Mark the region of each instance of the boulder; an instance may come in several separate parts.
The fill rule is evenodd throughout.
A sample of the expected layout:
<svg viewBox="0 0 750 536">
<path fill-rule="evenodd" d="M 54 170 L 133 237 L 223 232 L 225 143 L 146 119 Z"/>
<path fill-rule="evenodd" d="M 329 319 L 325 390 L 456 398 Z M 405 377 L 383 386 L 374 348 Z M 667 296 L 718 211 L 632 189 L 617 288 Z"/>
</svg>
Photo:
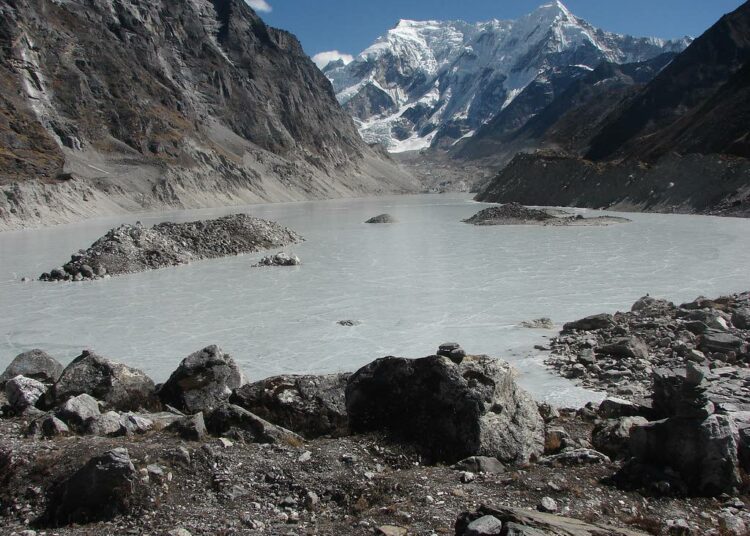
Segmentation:
<svg viewBox="0 0 750 536">
<path fill-rule="evenodd" d="M 544 425 L 534 400 L 515 383 L 515 374 L 509 364 L 486 356 L 467 356 L 460 364 L 440 355 L 413 360 L 391 357 L 382 358 L 362 368 L 350 377 L 346 391 L 346 403 L 352 432 L 384 431 L 399 439 L 416 444 L 433 461 L 455 462 L 469 456 L 490 456 L 507 463 L 525 462 L 542 454 L 544 446 Z"/>
<path fill-rule="evenodd" d="M 732 317 L 732 323 L 736 328 L 746 330 L 750 330 L 750 308 L 738 308 L 733 312 Z"/>
<path fill-rule="evenodd" d="M 118 411 L 126 411 L 142 409 L 155 410 L 160 407 L 153 381 L 142 371 L 120 364 L 86 350 L 66 367 L 59 379 L 50 391 L 52 400 L 47 404 L 59 405 L 71 397 L 86 393 L 103 402 L 106 408 Z"/>
<path fill-rule="evenodd" d="M 90 459 L 85 465 L 71 476 L 55 485 L 50 493 L 45 521 L 52 526 L 61 526 L 73 523 L 83 524 L 98 521 L 107 521 L 118 515 L 130 513 L 138 499 L 138 489 L 139 481 L 137 472 L 131 461 L 127 449 L 118 448 Z"/>
<path fill-rule="evenodd" d="M 397 221 L 392 215 L 388 214 L 382 214 L 371 218 L 364 223 L 371 224 L 378 224 L 393 223 L 397 223 Z"/>
<path fill-rule="evenodd" d="M 5 385 L 5 393 L 9 404 L 14 411 L 20 412 L 29 407 L 34 406 L 39 399 L 43 396 L 47 389 L 45 385 L 37 380 L 22 376 L 16 376 L 8 381 Z"/>
<path fill-rule="evenodd" d="M 86 434 L 104 437 L 117 437 L 127 435 L 127 430 L 122 421 L 120 414 L 114 411 L 110 411 L 91 418 L 86 422 L 84 430 Z"/>
<path fill-rule="evenodd" d="M 196 413 L 198 414 L 183 417 L 168 426 L 167 429 L 174 432 L 182 438 L 188 441 L 202 441 L 207 434 L 207 432 L 203 412 Z"/>
<path fill-rule="evenodd" d="M 485 515 L 469 523 L 464 534 L 467 536 L 500 536 L 502 533 L 503 523 L 495 517 L 490 515 Z"/>
<path fill-rule="evenodd" d="M 224 436 L 248 442 L 262 443 L 281 444 L 296 446 L 302 445 L 305 441 L 293 432 L 274 425 L 241 407 L 227 403 L 215 408 L 206 415 L 205 421 L 208 431 L 212 434 L 219 436 Z"/>
<path fill-rule="evenodd" d="M 503 507 L 493 507 L 482 504 L 477 511 L 461 513 L 455 524 L 455 536 L 470 536 L 469 528 L 475 521 L 490 516 L 502 524 L 502 531 L 485 533 L 497 536 L 642 536 L 647 536 L 646 533 L 630 529 L 616 527 L 604 524 L 592 524 L 579 520 L 536 511 L 517 508 Z M 493 527 L 498 526 L 493 521 Z"/>
<path fill-rule="evenodd" d="M 30 423 L 26 433 L 27 437 L 38 437 L 51 438 L 69 435 L 71 433 L 70 429 L 63 421 L 51 414 L 45 414 Z"/>
<path fill-rule="evenodd" d="M 233 390 L 239 388 L 244 383 L 242 373 L 233 359 L 216 346 L 212 345 L 192 354 L 183 360 L 159 391 L 159 396 L 163 402 L 188 413 L 207 412 L 227 401 L 231 395 Z"/>
<path fill-rule="evenodd" d="M 606 397 L 600 404 L 598 410 L 598 414 L 605 419 L 616 419 L 621 417 L 644 416 L 648 413 L 648 409 L 633 402 L 615 397 Z"/>
<path fill-rule="evenodd" d="M 590 331 L 610 328 L 614 326 L 614 320 L 612 314 L 598 314 L 575 321 L 564 324 L 563 328 L 563 332 L 580 331 Z"/>
<path fill-rule="evenodd" d="M 631 430 L 636 426 L 646 425 L 648 422 L 644 417 L 622 417 L 620 418 L 605 420 L 596 425 L 592 433 L 592 443 L 596 450 L 601 452 L 612 458 L 624 458 L 629 457 L 629 451 L 628 446 Z"/>
<path fill-rule="evenodd" d="M 473 456 L 460 461 L 453 466 L 453 468 L 459 471 L 463 471 L 473 473 L 500 474 L 506 471 L 505 467 L 500 461 L 495 458 L 483 456 Z"/>
<path fill-rule="evenodd" d="M 70 398 L 57 409 L 56 416 L 69 425 L 82 430 L 87 424 L 88 421 L 101 415 L 98 401 L 86 393 Z"/>
<path fill-rule="evenodd" d="M 297 255 L 290 255 L 282 252 L 264 257 L 256 264 L 252 267 L 277 266 L 297 266 L 301 265 L 301 261 Z"/>
<path fill-rule="evenodd" d="M 714 496 L 723 493 L 730 493 L 741 484 L 738 462 L 738 431 L 731 418 L 721 415 L 712 415 L 704 420 L 675 417 L 634 427 L 631 431 L 629 447 L 636 464 L 626 465 L 619 475 L 620 481 L 637 482 L 641 474 L 629 474 L 631 469 L 640 465 L 654 465 L 660 468 L 669 468 L 680 476 L 689 493 L 707 496 Z"/>
<path fill-rule="evenodd" d="M 709 330 L 701 336 L 700 349 L 705 352 L 727 353 L 731 351 L 739 352 L 743 344 L 743 340 L 729 333 L 713 330 Z"/>
<path fill-rule="evenodd" d="M 10 379 L 20 375 L 40 381 L 44 383 L 53 383 L 58 380 L 63 370 L 63 366 L 56 360 L 43 351 L 37 349 L 18 354 L 8 366 L 0 377 L 0 388 Z"/>
<path fill-rule="evenodd" d="M 643 359 L 648 359 L 649 355 L 649 350 L 648 345 L 643 342 L 639 337 L 632 336 L 618 338 L 613 340 L 608 344 L 601 346 L 596 350 L 600 353 L 617 357 L 623 357 Z"/>
<path fill-rule="evenodd" d="M 556 454 L 565 447 L 570 438 L 569 434 L 563 428 L 547 428 L 545 435 L 545 448 L 544 450 L 545 454 Z"/>
<path fill-rule="evenodd" d="M 467 354 L 461 347 L 458 343 L 444 343 L 439 346 L 437 354 L 441 356 L 447 357 L 456 363 L 461 363 L 461 362 Z"/>
<path fill-rule="evenodd" d="M 264 419 L 297 433 L 308 439 L 324 436 L 341 437 L 349 434 L 345 397 L 346 387 L 350 374 L 334 374 L 322 376 L 279 376 L 243 386 L 235 390 L 230 399 L 231 403 L 242 407 Z"/>
<path fill-rule="evenodd" d="M 675 309 L 675 305 L 673 303 L 663 299 L 654 298 L 650 296 L 644 296 L 635 302 L 631 308 L 631 312 L 641 313 L 642 314 L 652 316 L 663 316 L 669 311 Z"/>
</svg>

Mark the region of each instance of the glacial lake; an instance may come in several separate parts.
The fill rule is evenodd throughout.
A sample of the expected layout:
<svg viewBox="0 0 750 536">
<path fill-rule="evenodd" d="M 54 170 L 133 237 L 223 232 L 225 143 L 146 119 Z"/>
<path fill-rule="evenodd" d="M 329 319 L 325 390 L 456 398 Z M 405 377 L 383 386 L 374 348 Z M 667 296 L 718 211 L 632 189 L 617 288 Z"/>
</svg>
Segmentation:
<svg viewBox="0 0 750 536">
<path fill-rule="evenodd" d="M 624 214 L 634 222 L 610 227 L 475 227 L 460 222 L 485 206 L 460 193 L 262 205 L 116 217 L 40 230 L 0 233 L 0 368 L 4 368 L 18 352 L 42 347 L 66 364 L 84 348 L 146 371 L 157 381 L 164 381 L 182 358 L 206 345 L 217 344 L 236 358 L 251 381 L 282 373 L 322 373 L 353 370 L 386 354 L 418 358 L 435 352 L 440 342 L 457 341 L 470 353 L 484 353 L 511 361 L 518 369 L 521 383 L 538 398 L 566 406 L 601 398 L 547 371 L 534 345 L 543 344 L 557 332 L 520 328 L 520 322 L 546 316 L 558 324 L 596 313 L 628 309 L 643 294 L 681 301 L 750 289 L 750 220 L 678 215 Z M 82 283 L 43 283 L 35 281 L 39 274 L 64 263 L 74 251 L 85 248 L 114 225 L 141 220 L 144 224 L 210 218 L 241 211 L 283 223 L 304 235 L 307 242 L 286 249 L 301 257 L 303 265 L 295 268 L 250 268 L 264 253 L 192 263 L 186 266 Z M 387 211 L 400 221 L 391 225 L 365 225 L 364 220 Z M 352 328 L 336 324 L 339 319 L 362 322 Z M 34 281 L 21 284 L 23 275 Z M 590 216 L 596 211 L 577 210 Z"/>
</svg>

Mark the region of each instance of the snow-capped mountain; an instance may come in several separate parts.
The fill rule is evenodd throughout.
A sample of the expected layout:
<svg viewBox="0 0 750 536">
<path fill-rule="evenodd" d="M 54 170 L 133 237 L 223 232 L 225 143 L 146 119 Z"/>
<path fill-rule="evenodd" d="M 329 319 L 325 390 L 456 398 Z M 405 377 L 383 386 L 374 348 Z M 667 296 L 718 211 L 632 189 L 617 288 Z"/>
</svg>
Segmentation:
<svg viewBox="0 0 750 536">
<path fill-rule="evenodd" d="M 515 21 L 495 20 L 473 24 L 460 21 L 401 21 L 351 62 L 334 61 L 323 69 L 333 85 L 339 100 L 354 118 L 365 141 L 383 143 L 392 152 L 416 150 L 431 146 L 449 146 L 462 138 L 468 137 L 512 102 L 534 81 L 537 94 L 539 86 L 554 78 L 547 92 L 541 91 L 538 105 L 527 106 L 526 121 L 552 100 L 552 92 L 562 90 L 569 83 L 592 70 L 603 60 L 619 63 L 627 63 L 647 60 L 665 52 L 681 52 L 690 42 L 689 38 L 671 41 L 653 38 L 638 38 L 610 33 L 597 29 L 574 15 L 559 1 L 554 1 Z"/>
</svg>

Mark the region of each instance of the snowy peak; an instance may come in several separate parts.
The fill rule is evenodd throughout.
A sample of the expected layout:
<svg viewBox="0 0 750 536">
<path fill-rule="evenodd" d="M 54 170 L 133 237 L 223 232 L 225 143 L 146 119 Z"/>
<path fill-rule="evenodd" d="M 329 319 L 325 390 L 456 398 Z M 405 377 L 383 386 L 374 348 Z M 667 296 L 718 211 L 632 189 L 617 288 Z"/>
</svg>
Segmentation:
<svg viewBox="0 0 750 536">
<path fill-rule="evenodd" d="M 354 118 L 364 139 L 385 144 L 392 152 L 421 149 L 430 146 L 448 146 L 456 141 L 469 136 L 507 107 L 535 81 L 534 91 L 543 97 L 523 100 L 525 112 L 519 115 L 520 122 L 533 116 L 546 99 L 554 97 L 552 87 L 563 90 L 567 84 L 598 66 L 603 61 L 622 63 L 648 60 L 665 52 L 679 52 L 690 43 L 616 35 L 597 29 L 571 13 L 562 2 L 554 1 L 545 4 L 515 21 L 497 19 L 485 22 L 401 20 L 347 65 L 325 67 L 325 73 L 332 82 L 339 100 Z"/>
</svg>

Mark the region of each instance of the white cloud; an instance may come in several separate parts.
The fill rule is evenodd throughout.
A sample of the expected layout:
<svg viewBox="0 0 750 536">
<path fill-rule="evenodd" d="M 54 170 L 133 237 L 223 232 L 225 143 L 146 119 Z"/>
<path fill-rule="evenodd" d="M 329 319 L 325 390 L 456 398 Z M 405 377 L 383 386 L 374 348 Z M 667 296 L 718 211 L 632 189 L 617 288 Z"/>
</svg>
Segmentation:
<svg viewBox="0 0 750 536">
<path fill-rule="evenodd" d="M 268 4 L 266 0 L 245 0 L 248 5 L 252 8 L 257 11 L 264 12 L 272 12 L 272 7 Z"/>
<path fill-rule="evenodd" d="M 340 52 L 336 50 L 326 51 L 315 54 L 312 58 L 316 65 L 321 69 L 327 65 L 332 61 L 339 60 L 339 59 L 343 60 L 344 64 L 347 64 L 353 61 L 353 56 L 349 54 L 345 54 Z"/>
</svg>

